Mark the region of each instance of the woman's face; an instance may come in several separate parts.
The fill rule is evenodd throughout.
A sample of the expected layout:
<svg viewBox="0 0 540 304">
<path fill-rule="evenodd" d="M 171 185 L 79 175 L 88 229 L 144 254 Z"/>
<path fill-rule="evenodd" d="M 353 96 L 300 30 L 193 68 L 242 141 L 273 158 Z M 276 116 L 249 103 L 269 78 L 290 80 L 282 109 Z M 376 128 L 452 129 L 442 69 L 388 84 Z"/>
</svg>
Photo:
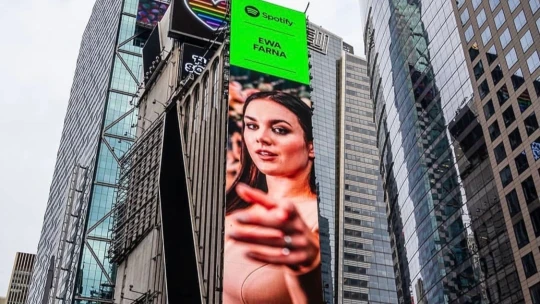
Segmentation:
<svg viewBox="0 0 540 304">
<path fill-rule="evenodd" d="M 293 177 L 312 169 L 309 165 L 314 156 L 313 147 L 312 143 L 306 143 L 305 135 L 296 115 L 285 107 L 271 100 L 265 99 L 257 99 L 250 102 L 244 114 L 244 121 L 245 125 L 244 134 L 244 139 L 246 147 L 254 163 L 261 172 L 268 176 Z"/>
</svg>

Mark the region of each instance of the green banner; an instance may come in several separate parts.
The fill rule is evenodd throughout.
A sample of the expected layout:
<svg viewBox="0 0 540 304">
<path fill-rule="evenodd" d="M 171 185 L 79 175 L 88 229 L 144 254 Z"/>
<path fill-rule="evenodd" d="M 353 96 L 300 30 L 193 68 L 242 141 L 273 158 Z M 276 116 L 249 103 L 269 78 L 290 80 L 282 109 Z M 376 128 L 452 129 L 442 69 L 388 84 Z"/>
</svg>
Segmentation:
<svg viewBox="0 0 540 304">
<path fill-rule="evenodd" d="M 310 84 L 308 59 L 306 18 L 304 13 L 263 1 L 257 0 L 232 0 L 230 59 L 231 65 L 248 69 L 305 84 Z"/>
</svg>

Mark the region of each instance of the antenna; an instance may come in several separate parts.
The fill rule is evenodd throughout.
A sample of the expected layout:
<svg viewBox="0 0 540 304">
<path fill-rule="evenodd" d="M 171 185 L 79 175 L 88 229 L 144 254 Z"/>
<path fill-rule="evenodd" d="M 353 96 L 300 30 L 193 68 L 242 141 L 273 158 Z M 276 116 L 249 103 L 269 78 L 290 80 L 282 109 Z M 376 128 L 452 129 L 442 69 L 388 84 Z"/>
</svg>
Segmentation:
<svg viewBox="0 0 540 304">
<path fill-rule="evenodd" d="M 310 4 L 309 0 L 308 3 L 304 12 L 304 14 L 306 14 L 309 8 Z"/>
</svg>

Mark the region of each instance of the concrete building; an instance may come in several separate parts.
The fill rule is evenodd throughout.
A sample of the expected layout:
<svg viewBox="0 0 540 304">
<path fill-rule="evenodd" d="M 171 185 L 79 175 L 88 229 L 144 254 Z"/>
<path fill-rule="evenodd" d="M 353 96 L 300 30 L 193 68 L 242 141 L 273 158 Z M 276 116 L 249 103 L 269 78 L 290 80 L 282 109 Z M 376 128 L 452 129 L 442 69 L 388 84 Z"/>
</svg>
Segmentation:
<svg viewBox="0 0 540 304">
<path fill-rule="evenodd" d="M 28 296 L 28 290 L 34 267 L 35 258 L 35 254 L 23 253 L 18 252 L 16 255 L 7 293 L 4 304 L 25 304 L 27 300 Z"/>
<path fill-rule="evenodd" d="M 6 298 L 2 297 L 0 297 L 0 304 L 6 304 Z"/>
<path fill-rule="evenodd" d="M 539 0 L 521 1 L 477 0 L 473 1 L 456 1 L 453 5 L 458 30 L 474 93 L 473 105 L 476 109 L 477 119 L 482 128 L 489 156 L 488 163 L 494 175 L 493 195 L 498 197 L 499 206 L 509 238 L 509 242 L 518 275 L 514 280 L 521 283 L 522 299 L 527 303 L 540 303 L 540 273 L 536 270 L 540 263 L 539 239 L 540 233 L 540 203 L 538 197 L 540 186 L 540 165 L 539 158 L 540 134 L 538 120 L 540 113 L 540 56 L 540 4 Z"/>
<path fill-rule="evenodd" d="M 90 19 L 83 35 L 55 169 L 36 258 L 36 264 L 29 293 L 29 303 L 113 303 L 116 268 L 109 260 L 110 234 L 112 207 L 116 197 L 119 168 L 119 161 L 135 140 L 136 129 L 133 125 L 137 120 L 133 99 L 137 96 L 142 59 L 139 39 L 143 39 L 147 31 L 136 31 L 138 0 L 115 1 L 109 0 L 98 0 L 95 4 Z"/>
<path fill-rule="evenodd" d="M 374 119 L 374 108 L 370 98 L 370 82 L 367 72 L 366 60 L 349 53 L 345 48 L 339 63 L 339 95 L 337 124 L 338 144 L 338 191 L 337 200 L 338 204 L 337 225 L 337 260 L 336 275 L 337 279 L 336 290 L 338 303 L 398 303 L 397 296 L 386 213 L 379 170 L 376 130 Z"/>
</svg>

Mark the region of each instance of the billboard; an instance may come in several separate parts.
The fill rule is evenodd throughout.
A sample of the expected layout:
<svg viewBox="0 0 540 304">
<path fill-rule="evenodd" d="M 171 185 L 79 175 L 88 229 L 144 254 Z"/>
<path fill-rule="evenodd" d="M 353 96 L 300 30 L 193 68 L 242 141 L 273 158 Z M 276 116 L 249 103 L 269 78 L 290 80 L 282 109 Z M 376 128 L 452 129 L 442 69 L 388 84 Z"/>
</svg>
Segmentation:
<svg viewBox="0 0 540 304">
<path fill-rule="evenodd" d="M 175 0 L 172 5 L 171 24 L 170 22 L 169 36 L 180 39 L 185 38 L 193 38 L 197 40 L 209 41 L 215 39 L 215 31 L 219 29 L 227 26 L 226 16 L 228 0 Z"/>
<path fill-rule="evenodd" d="M 183 44 L 182 55 L 182 59 L 180 67 L 180 80 L 184 79 L 187 76 L 192 73 L 195 77 L 200 75 L 206 67 L 209 58 L 211 58 L 214 54 L 214 52 L 208 49 L 189 44 Z"/>
<path fill-rule="evenodd" d="M 145 27 L 152 28 L 161 20 L 167 10 L 169 6 L 168 1 L 150 0 L 139 0 L 137 16 L 136 20 L 138 25 Z"/>
<path fill-rule="evenodd" d="M 309 73 L 305 15 L 301 13 L 258 0 L 235 0 L 232 7 L 231 26 L 228 141 L 226 160 L 226 201 L 223 294 L 223 304 L 245 303 L 323 303 L 317 197 L 315 179 L 312 125 L 312 109 L 309 94 Z"/>
</svg>

